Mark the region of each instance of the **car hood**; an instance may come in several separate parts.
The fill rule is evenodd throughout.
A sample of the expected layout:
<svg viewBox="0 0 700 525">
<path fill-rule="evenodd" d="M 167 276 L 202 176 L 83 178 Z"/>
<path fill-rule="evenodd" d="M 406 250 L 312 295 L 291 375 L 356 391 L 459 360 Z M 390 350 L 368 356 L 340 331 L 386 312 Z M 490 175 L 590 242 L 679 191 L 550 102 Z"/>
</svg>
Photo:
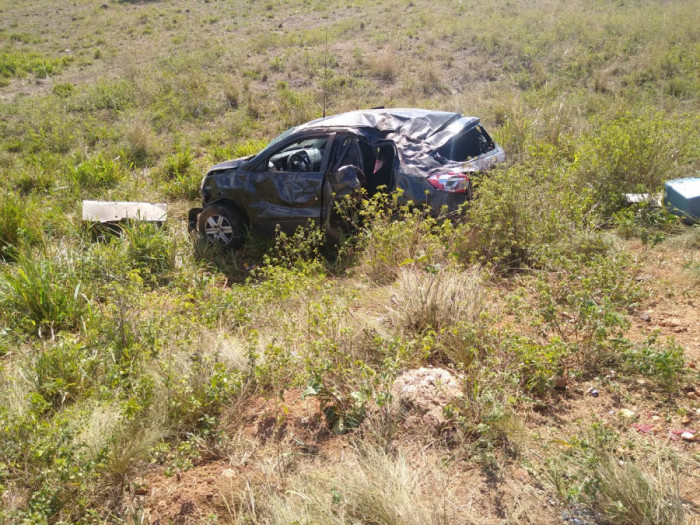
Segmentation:
<svg viewBox="0 0 700 525">
<path fill-rule="evenodd" d="M 222 162 L 213 166 L 208 172 L 216 172 L 230 170 L 234 170 L 240 168 L 242 164 L 254 157 L 252 156 L 248 156 Z"/>
</svg>

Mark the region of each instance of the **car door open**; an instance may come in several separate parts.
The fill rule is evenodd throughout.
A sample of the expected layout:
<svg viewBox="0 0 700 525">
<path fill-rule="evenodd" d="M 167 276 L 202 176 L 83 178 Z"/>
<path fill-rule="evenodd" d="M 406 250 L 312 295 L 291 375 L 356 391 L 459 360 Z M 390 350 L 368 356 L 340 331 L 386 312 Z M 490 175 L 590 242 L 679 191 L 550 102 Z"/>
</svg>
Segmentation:
<svg viewBox="0 0 700 525">
<path fill-rule="evenodd" d="M 329 160 L 334 134 L 308 136 L 283 145 L 260 161 L 249 173 L 247 184 L 249 199 L 248 209 L 252 223 L 260 230 L 273 230 L 278 224 L 284 231 L 293 231 L 298 225 L 305 225 L 310 219 L 318 224 L 321 214 L 323 183 Z"/>
</svg>

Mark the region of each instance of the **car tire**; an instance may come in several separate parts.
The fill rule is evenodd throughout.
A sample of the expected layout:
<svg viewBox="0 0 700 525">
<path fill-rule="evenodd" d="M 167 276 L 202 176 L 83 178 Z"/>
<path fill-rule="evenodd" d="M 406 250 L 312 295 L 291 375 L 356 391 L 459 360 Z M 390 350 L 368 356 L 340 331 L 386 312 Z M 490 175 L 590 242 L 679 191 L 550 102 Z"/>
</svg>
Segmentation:
<svg viewBox="0 0 700 525">
<path fill-rule="evenodd" d="M 244 223 L 239 213 L 235 210 L 229 207 L 217 204 L 206 207 L 200 214 L 198 220 L 198 231 L 212 244 L 216 244 L 228 249 L 236 249 L 242 245 L 244 236 Z"/>
</svg>

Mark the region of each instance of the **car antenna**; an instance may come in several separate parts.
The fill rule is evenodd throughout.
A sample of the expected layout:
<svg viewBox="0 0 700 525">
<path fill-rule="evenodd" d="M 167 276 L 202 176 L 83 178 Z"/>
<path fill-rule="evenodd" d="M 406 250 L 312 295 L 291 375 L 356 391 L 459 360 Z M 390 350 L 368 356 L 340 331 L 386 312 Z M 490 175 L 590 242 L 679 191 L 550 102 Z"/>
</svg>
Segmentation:
<svg viewBox="0 0 700 525">
<path fill-rule="evenodd" d="M 327 94 L 326 90 L 327 78 L 327 68 L 328 46 L 328 29 L 326 25 L 325 32 L 325 42 L 324 65 L 323 88 L 323 118 L 327 117 L 326 116 L 326 100 Z"/>
</svg>

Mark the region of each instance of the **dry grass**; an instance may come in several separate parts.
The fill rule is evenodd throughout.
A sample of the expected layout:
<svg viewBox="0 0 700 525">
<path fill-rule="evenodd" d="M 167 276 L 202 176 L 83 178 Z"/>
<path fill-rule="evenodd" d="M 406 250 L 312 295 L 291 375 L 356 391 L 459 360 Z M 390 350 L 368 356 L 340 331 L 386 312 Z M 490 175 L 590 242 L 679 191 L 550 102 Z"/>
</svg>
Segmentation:
<svg viewBox="0 0 700 525">
<path fill-rule="evenodd" d="M 600 498 L 597 502 L 612 522 L 622 525 L 652 525 L 656 524 L 679 525 L 686 523 L 685 515 L 680 494 L 680 481 L 677 466 L 664 461 L 658 454 L 637 463 L 630 461 L 620 461 L 611 454 L 607 454 L 600 460 L 594 472 L 600 480 Z"/>
<path fill-rule="evenodd" d="M 610 442 L 610 433 L 605 437 L 588 432 L 581 443 L 587 445 L 572 449 L 559 460 L 553 459 L 548 462 L 549 476 L 559 496 L 570 504 L 570 508 L 594 517 L 597 521 L 626 525 L 651 525 L 656 524 L 679 525 L 691 522 L 680 489 L 692 481 L 686 476 L 691 468 L 690 463 L 684 465 L 682 457 L 672 448 L 631 436 L 625 441 Z M 634 456 L 624 452 L 634 450 Z"/>
<path fill-rule="evenodd" d="M 301 474 L 289 481 L 290 490 L 282 494 L 274 495 L 265 502 L 265 516 L 259 523 L 272 524 L 309 523 L 340 524 L 357 523 L 373 523 L 389 525 L 423 525 L 457 523 L 465 523 L 465 516 L 459 514 L 450 490 L 449 481 L 441 470 L 420 453 L 407 452 L 392 456 L 380 449 L 371 447 L 353 450 L 328 470 Z"/>
<path fill-rule="evenodd" d="M 390 82 L 394 81 L 398 75 L 399 69 L 396 56 L 393 50 L 388 49 L 372 58 L 369 64 L 369 70 L 373 76 L 382 80 Z"/>
<path fill-rule="evenodd" d="M 462 271 L 454 269 L 439 270 L 434 272 L 413 268 L 405 268 L 400 271 L 397 286 L 397 291 L 392 300 L 391 315 L 394 325 L 410 333 L 419 334 L 431 329 L 439 332 L 465 322 L 475 324 L 486 307 L 485 300 L 485 289 L 477 271 Z"/>
</svg>

